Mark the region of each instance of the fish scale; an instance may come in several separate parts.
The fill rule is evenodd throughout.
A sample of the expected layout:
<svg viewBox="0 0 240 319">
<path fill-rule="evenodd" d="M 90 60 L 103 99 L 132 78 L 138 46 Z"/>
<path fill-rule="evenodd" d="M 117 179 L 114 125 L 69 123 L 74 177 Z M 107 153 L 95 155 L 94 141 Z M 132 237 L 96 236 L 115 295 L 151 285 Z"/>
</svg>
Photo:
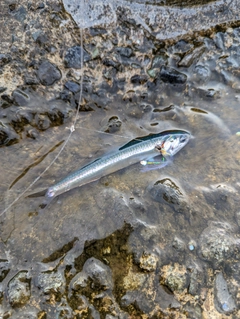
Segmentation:
<svg viewBox="0 0 240 319">
<path fill-rule="evenodd" d="M 77 171 L 69 175 L 61 181 L 50 187 L 48 189 L 45 196 L 47 198 L 53 198 L 71 189 L 84 185 L 123 168 L 141 161 L 147 159 L 154 157 L 161 154 L 161 147 L 160 150 L 155 147 L 163 145 L 162 151 L 171 156 L 176 154 L 182 147 L 186 145 L 190 137 L 189 133 L 185 131 L 175 130 L 171 130 L 152 135 L 139 139 L 135 139 L 119 149 L 117 152 L 104 156 L 86 165 Z"/>
</svg>

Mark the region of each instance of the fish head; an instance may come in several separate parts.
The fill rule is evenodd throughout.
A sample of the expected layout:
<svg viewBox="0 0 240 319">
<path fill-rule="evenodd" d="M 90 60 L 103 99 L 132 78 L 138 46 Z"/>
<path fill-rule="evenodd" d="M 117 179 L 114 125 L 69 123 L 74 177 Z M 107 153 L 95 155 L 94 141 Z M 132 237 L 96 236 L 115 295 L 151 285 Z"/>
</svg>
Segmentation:
<svg viewBox="0 0 240 319">
<path fill-rule="evenodd" d="M 187 132 L 183 131 L 177 131 L 170 134 L 168 135 L 163 143 L 163 151 L 168 155 L 172 156 L 176 154 L 178 152 L 187 144 L 190 139 L 191 135 Z"/>
</svg>

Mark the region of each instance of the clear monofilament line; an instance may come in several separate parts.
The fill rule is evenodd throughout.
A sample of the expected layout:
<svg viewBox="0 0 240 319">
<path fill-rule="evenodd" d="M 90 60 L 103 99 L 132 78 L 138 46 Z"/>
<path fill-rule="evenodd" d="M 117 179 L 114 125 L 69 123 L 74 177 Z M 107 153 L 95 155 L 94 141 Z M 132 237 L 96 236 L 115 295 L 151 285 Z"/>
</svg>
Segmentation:
<svg viewBox="0 0 240 319">
<path fill-rule="evenodd" d="M 0 214 L 0 216 L 1 216 L 9 210 L 25 193 L 42 177 L 54 163 L 58 158 L 62 152 L 64 150 L 72 135 L 75 130 L 75 128 L 80 108 L 81 100 L 82 100 L 83 80 L 83 71 L 81 75 L 80 86 L 80 92 L 77 110 L 73 123 L 70 129 L 70 132 L 67 138 L 59 151 L 55 157 L 51 162 L 39 176 L 24 190 L 21 194 L 16 197 L 14 201 L 3 210 Z M 80 60 L 81 70 L 83 70 L 83 31 L 81 27 L 80 29 L 80 37 L 81 53 Z"/>
</svg>

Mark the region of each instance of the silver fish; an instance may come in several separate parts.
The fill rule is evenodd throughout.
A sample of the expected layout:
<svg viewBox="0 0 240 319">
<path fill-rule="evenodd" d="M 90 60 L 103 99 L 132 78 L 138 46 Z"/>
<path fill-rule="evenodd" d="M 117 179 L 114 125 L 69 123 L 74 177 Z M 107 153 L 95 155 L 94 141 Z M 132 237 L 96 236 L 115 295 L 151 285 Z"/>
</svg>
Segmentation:
<svg viewBox="0 0 240 319">
<path fill-rule="evenodd" d="M 69 190 L 91 182 L 128 166 L 144 160 L 151 159 L 159 155 L 166 157 L 175 155 L 180 150 L 187 144 L 191 136 L 188 132 L 180 130 L 172 130 L 170 131 L 166 131 L 159 133 L 136 139 L 119 148 L 117 152 L 104 156 L 90 163 L 73 173 L 54 185 L 48 188 L 45 195 L 46 199 L 51 199 Z"/>
</svg>

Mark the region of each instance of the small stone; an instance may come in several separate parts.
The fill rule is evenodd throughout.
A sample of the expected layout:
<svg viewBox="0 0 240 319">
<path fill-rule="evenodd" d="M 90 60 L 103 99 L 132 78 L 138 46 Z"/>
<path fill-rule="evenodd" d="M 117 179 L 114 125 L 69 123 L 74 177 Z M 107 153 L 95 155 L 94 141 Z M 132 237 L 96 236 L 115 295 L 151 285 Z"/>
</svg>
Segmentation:
<svg viewBox="0 0 240 319">
<path fill-rule="evenodd" d="M 2 67 L 9 63 L 12 59 L 10 55 L 8 54 L 0 54 L 0 67 Z"/>
<path fill-rule="evenodd" d="M 163 66 L 164 65 L 166 65 L 168 57 L 166 54 L 161 54 L 163 55 L 157 55 L 153 58 L 152 65 L 151 67 L 154 68 L 159 68 Z"/>
<path fill-rule="evenodd" d="M 155 78 L 157 74 L 158 71 L 155 69 L 149 69 L 147 72 L 150 77 Z"/>
<path fill-rule="evenodd" d="M 77 93 L 80 89 L 80 85 L 78 83 L 71 81 L 67 81 L 64 85 L 68 90 L 74 93 Z"/>
<path fill-rule="evenodd" d="M 197 64 L 199 65 L 196 65 L 194 70 L 195 80 L 199 83 L 207 83 L 210 77 L 211 72 L 210 71 L 208 67 L 203 65 Z"/>
<path fill-rule="evenodd" d="M 64 63 L 66 68 L 81 68 L 81 54 L 82 48 L 79 46 L 74 46 L 68 49 L 64 58 Z M 86 62 L 90 60 L 91 60 L 91 56 L 83 49 L 83 61 Z"/>
<path fill-rule="evenodd" d="M 128 57 L 128 58 L 132 56 L 133 52 L 133 50 L 131 48 L 127 47 L 117 47 L 116 50 L 121 56 Z"/>
<path fill-rule="evenodd" d="M 184 84 L 187 80 L 187 76 L 184 74 L 174 69 L 174 68 L 162 66 L 159 75 L 162 80 L 162 81 L 167 82 L 173 84 Z"/>
<path fill-rule="evenodd" d="M 25 305 L 30 298 L 31 293 L 30 290 L 30 280 L 28 277 L 28 273 L 24 271 L 20 272 L 16 275 L 16 276 L 12 278 L 8 284 L 8 293 L 9 301 L 12 307 L 19 307 Z"/>
<path fill-rule="evenodd" d="M 148 79 L 146 75 L 135 75 L 131 77 L 131 83 L 139 85 L 141 85 L 147 82 L 147 78 Z"/>
<path fill-rule="evenodd" d="M 175 237 L 173 241 L 172 245 L 176 250 L 183 251 L 185 250 L 185 245 L 184 241 L 183 241 L 177 237 Z"/>
<path fill-rule="evenodd" d="M 197 60 L 202 55 L 205 50 L 205 48 L 206 47 L 202 46 L 193 50 L 193 51 L 186 55 L 184 57 L 178 64 L 178 66 L 185 67 L 190 67 L 196 59 Z"/>
<path fill-rule="evenodd" d="M 42 85 L 48 86 L 52 85 L 55 82 L 61 79 L 61 73 L 60 71 L 55 65 L 48 61 L 45 61 L 40 64 L 37 74 L 40 81 Z"/>
<path fill-rule="evenodd" d="M 229 293 L 226 280 L 224 278 L 222 273 L 221 272 L 216 275 L 215 284 L 215 290 L 214 299 L 216 307 L 219 312 L 225 313 L 229 313 L 233 312 L 236 308 L 236 304 L 234 300 L 230 294 Z"/>
<path fill-rule="evenodd" d="M 19 89 L 17 89 L 13 91 L 12 95 L 14 103 L 19 106 L 25 106 L 30 102 L 30 98 L 28 94 L 21 90 Z"/>
<path fill-rule="evenodd" d="M 36 124 L 38 128 L 38 129 L 43 131 L 47 129 L 51 126 L 51 122 L 49 118 L 46 114 L 36 114 L 35 119 Z"/>
<path fill-rule="evenodd" d="M 3 146 L 8 146 L 14 144 L 18 142 L 20 137 L 18 135 L 13 129 L 10 125 L 5 124 L 3 125 L 0 121 L 0 147 Z"/>
</svg>

